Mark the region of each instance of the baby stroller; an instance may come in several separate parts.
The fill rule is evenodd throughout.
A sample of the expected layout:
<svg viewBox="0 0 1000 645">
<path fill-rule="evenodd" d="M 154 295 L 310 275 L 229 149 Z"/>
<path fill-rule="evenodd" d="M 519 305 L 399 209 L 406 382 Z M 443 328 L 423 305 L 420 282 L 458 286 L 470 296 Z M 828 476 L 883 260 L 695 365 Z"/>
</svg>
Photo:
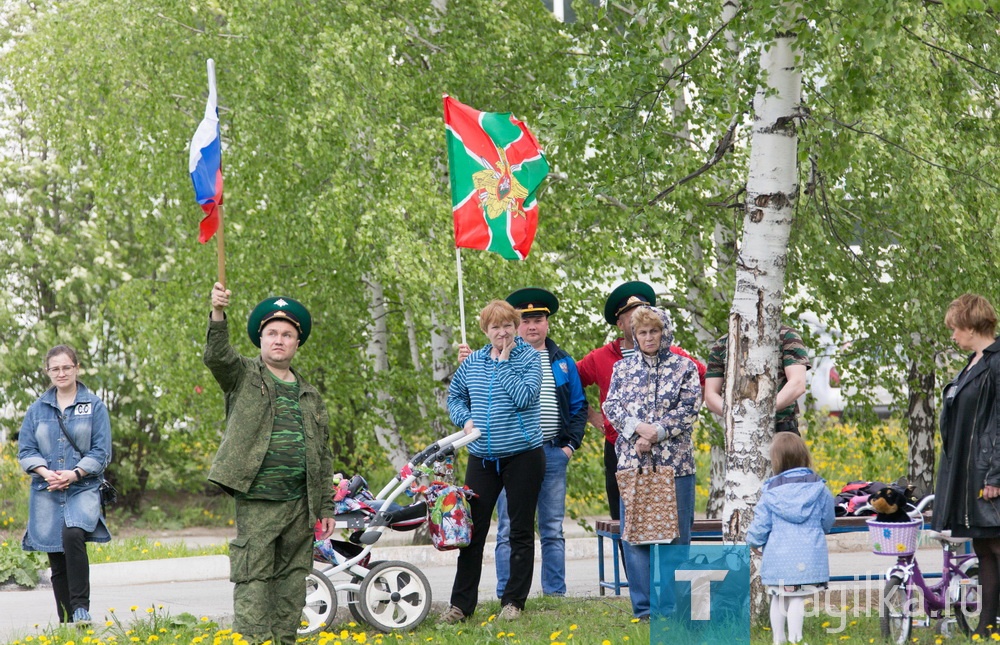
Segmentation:
<svg viewBox="0 0 1000 645">
<path fill-rule="evenodd" d="M 307 578 L 307 596 L 298 635 L 309 636 L 327 628 L 336 616 L 338 592 L 346 592 L 349 611 L 355 620 L 383 632 L 413 629 L 425 619 L 431 608 L 431 588 L 426 576 L 416 567 L 404 561 L 372 561 L 369 554 L 386 530 L 408 531 L 423 525 L 427 519 L 427 503 L 423 501 L 404 506 L 392 503 L 395 498 L 407 491 L 428 466 L 451 459 L 458 449 L 477 439 L 481 433 L 475 429 L 470 434 L 460 431 L 439 440 L 413 456 L 395 477 L 375 496 L 365 491 L 363 478 L 355 476 L 348 487 L 349 495 L 357 500 L 352 511 L 335 514 L 336 528 L 354 530 L 347 541 L 333 538 L 317 543 L 312 570 Z M 342 572 L 346 579 L 334 580 Z"/>
</svg>

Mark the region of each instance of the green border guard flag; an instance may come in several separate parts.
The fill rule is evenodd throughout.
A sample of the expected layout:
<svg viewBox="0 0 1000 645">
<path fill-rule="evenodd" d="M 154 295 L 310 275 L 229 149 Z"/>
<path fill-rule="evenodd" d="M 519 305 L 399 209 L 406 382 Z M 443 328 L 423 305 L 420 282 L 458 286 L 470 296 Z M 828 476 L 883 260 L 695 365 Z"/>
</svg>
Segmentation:
<svg viewBox="0 0 1000 645">
<path fill-rule="evenodd" d="M 511 113 L 481 112 L 444 95 L 444 110 L 456 247 L 492 251 L 509 260 L 522 260 L 528 255 L 537 230 L 538 208 L 535 192 L 549 172 L 549 166 L 537 141 L 524 123 L 512 117 Z"/>
</svg>

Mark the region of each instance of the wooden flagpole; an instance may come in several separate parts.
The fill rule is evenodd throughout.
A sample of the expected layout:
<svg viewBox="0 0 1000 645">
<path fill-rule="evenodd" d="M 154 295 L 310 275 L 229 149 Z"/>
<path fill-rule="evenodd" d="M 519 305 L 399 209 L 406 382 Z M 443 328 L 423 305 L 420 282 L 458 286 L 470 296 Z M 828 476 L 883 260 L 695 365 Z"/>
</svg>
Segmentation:
<svg viewBox="0 0 1000 645">
<path fill-rule="evenodd" d="M 463 275 L 462 265 L 460 251 L 460 247 L 456 247 L 456 255 L 458 286 L 458 293 L 460 312 L 461 338 L 463 345 L 467 345 L 465 313 L 464 304 Z"/>
<path fill-rule="evenodd" d="M 218 228 L 215 235 L 217 242 L 217 250 L 218 282 L 225 288 L 226 284 L 225 263 L 224 236 L 224 227 L 223 206 L 220 202 L 217 206 L 218 214 Z M 209 87 L 210 95 L 217 95 L 216 84 L 215 64 L 213 59 L 208 59 L 207 64 Z M 221 149 L 221 128 L 220 130 L 220 151 Z M 216 106 L 219 104 L 216 99 Z"/>
</svg>

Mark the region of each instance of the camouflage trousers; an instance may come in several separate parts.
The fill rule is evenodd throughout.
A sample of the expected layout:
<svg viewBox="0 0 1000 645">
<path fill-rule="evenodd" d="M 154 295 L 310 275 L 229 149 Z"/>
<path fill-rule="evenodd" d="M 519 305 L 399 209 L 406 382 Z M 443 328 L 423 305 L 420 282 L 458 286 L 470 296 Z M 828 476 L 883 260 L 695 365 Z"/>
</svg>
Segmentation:
<svg viewBox="0 0 1000 645">
<path fill-rule="evenodd" d="M 270 639 L 274 645 L 294 645 L 305 601 L 306 578 L 312 566 L 313 524 L 309 516 L 307 497 L 291 501 L 280 501 L 235 499 L 237 535 L 230 543 L 230 579 L 234 584 L 234 629 L 252 643 L 262 643 Z"/>
</svg>

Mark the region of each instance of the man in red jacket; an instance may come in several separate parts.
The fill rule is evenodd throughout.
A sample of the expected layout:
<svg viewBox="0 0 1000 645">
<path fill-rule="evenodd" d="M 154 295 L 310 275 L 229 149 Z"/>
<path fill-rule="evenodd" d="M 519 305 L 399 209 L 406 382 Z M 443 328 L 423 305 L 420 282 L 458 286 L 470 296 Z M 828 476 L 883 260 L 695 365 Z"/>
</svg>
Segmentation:
<svg viewBox="0 0 1000 645">
<path fill-rule="evenodd" d="M 604 416 L 601 410 L 609 389 L 614 364 L 622 358 L 635 352 L 631 323 L 632 311 L 639 306 L 656 304 L 655 292 L 649 284 L 639 281 L 631 281 L 618 286 L 612 291 L 605 304 L 604 315 L 607 322 L 618 327 L 623 336 L 589 353 L 576 365 L 584 388 L 597 383 L 599 390 L 600 408 L 589 407 L 588 420 L 595 428 L 603 428 L 605 437 L 604 454 L 604 464 L 606 489 L 611 519 L 620 520 L 620 496 L 616 478 L 617 460 L 615 444 L 618 434 L 616 430 Z M 703 390 L 705 383 L 706 366 L 679 347 L 672 345 L 671 352 L 690 359 L 696 364 Z"/>
</svg>

